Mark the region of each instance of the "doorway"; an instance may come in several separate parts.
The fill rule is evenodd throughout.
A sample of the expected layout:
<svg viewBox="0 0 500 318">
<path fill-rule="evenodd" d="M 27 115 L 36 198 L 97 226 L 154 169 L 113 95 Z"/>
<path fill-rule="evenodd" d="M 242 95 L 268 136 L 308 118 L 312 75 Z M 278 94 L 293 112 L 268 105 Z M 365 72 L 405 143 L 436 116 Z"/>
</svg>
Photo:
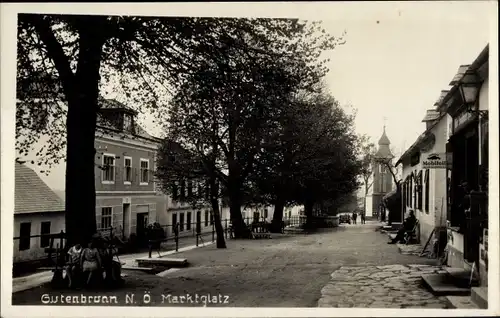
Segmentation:
<svg viewBox="0 0 500 318">
<path fill-rule="evenodd" d="M 141 244 L 145 244 L 146 242 L 146 230 L 148 223 L 149 213 L 143 213 L 137 213 L 137 227 L 136 229 L 138 242 Z"/>
<path fill-rule="evenodd" d="M 126 235 L 129 235 L 130 233 L 130 216 L 131 218 L 130 211 L 130 203 L 124 203 L 122 206 L 123 216 L 122 235 L 122 239 L 125 239 Z"/>
<path fill-rule="evenodd" d="M 197 211 L 196 216 L 196 233 L 201 233 L 201 211 Z"/>
</svg>

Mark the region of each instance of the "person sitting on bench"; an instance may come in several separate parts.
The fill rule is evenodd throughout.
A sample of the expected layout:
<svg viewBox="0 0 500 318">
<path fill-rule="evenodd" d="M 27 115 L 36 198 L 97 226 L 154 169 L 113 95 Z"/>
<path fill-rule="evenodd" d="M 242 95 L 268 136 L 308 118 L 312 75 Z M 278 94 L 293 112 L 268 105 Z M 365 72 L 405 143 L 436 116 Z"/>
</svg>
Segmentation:
<svg viewBox="0 0 500 318">
<path fill-rule="evenodd" d="M 389 242 L 387 243 L 390 244 L 394 244 L 402 240 L 403 240 L 405 233 L 412 231 L 415 225 L 417 220 L 414 214 L 414 210 L 409 210 L 409 216 L 404 220 L 402 228 L 398 231 L 396 237 Z"/>
<path fill-rule="evenodd" d="M 71 288 L 74 286 L 74 280 L 78 277 L 80 272 L 81 272 L 80 262 L 81 256 L 83 250 L 80 244 L 77 244 L 70 248 L 68 252 L 68 261 L 66 265 L 66 274 L 68 278 L 69 282 L 68 286 Z"/>
<path fill-rule="evenodd" d="M 97 246 L 98 246 L 97 241 L 94 237 L 90 243 L 89 242 L 88 248 L 84 249 L 82 254 L 81 261 L 81 267 L 84 273 L 88 274 L 86 285 L 89 286 L 93 279 L 100 278 L 102 279 L 102 271 L 101 273 L 102 267 L 102 263 L 100 255 Z"/>
</svg>

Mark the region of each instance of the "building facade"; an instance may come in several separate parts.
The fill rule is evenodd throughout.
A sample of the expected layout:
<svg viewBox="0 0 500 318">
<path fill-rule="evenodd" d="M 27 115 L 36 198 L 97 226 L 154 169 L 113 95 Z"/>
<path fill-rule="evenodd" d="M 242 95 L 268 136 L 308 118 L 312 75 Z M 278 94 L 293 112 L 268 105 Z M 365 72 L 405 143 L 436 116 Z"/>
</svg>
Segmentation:
<svg viewBox="0 0 500 318">
<path fill-rule="evenodd" d="M 34 170 L 20 163 L 15 163 L 15 199 L 14 222 L 13 263 L 19 263 L 43 259 L 47 257 L 44 249 L 49 246 L 49 237 L 43 235 L 58 233 L 65 230 L 65 207 L 63 202 L 41 179 Z"/>
<path fill-rule="evenodd" d="M 442 91 L 434 109 L 428 111 L 424 120 L 427 129 L 396 163 L 403 165 L 402 206 L 405 211 L 413 208 L 420 223 L 420 241 L 429 240 L 434 230 L 434 237 L 446 260 L 448 266 L 465 273 L 469 278 L 472 273 L 478 278 L 479 287 L 471 287 L 471 299 L 482 308 L 487 308 L 488 262 L 488 142 L 489 46 L 487 46 L 471 64 L 460 66 L 458 71 L 450 83 L 450 89 Z M 450 284 L 454 284 L 452 280 L 446 280 Z"/>
<path fill-rule="evenodd" d="M 396 163 L 396 166 L 402 165 L 402 210 L 405 215 L 409 210 L 413 210 L 419 222 L 418 234 L 420 241 L 424 244 L 432 237 L 440 239 L 441 249 L 445 248 L 446 240 L 442 234 L 446 227 L 447 195 L 446 191 L 447 165 L 429 165 L 429 157 L 432 162 L 442 160 L 446 161 L 446 146 L 448 135 L 448 129 L 450 116 L 431 108 L 422 121 L 426 124 L 426 129 Z M 437 157 L 441 159 L 431 159 Z"/>
<path fill-rule="evenodd" d="M 242 208 L 242 216 L 246 223 L 251 223 L 254 221 L 260 221 L 271 222 L 274 216 L 274 206 L 257 206 L 255 207 L 246 207 Z M 284 207 L 283 212 L 283 220 L 292 220 L 301 216 L 305 217 L 304 211 L 304 207 L 301 205 L 297 205 L 295 206 L 288 206 Z"/>
<path fill-rule="evenodd" d="M 487 251 L 488 239 L 488 113 L 489 45 L 485 48 L 472 64 L 461 66 L 458 73 L 450 84 L 452 87 L 440 105 L 441 110 L 447 112 L 452 118 L 450 137 L 446 146 L 451 158 L 452 163 L 448 173 L 448 181 L 447 185 L 448 203 L 447 217 L 449 237 L 448 265 L 455 267 L 478 270 L 482 288 L 487 286 L 488 255 Z M 462 186 L 465 182 L 470 191 L 470 197 L 465 193 Z"/>
<path fill-rule="evenodd" d="M 171 195 L 163 195 L 162 206 L 165 207 L 166 212 L 159 222 L 166 231 L 167 236 L 174 236 L 173 227 L 175 224 L 179 224 L 179 236 L 184 236 L 195 235 L 196 232 L 203 233 L 211 232 L 214 228 L 214 220 L 212 212 L 212 207 L 208 205 L 204 205 L 196 208 L 189 203 L 181 201 L 179 194 Z M 220 217 L 222 221 L 222 227 L 229 226 L 229 208 L 223 206 L 220 201 Z"/>
<path fill-rule="evenodd" d="M 143 237 L 146 226 L 159 220 L 156 209 L 159 197 L 156 191 L 154 176 L 156 152 L 160 141 L 146 133 L 136 121 L 137 112 L 114 100 L 102 100 L 94 146 L 96 150 L 95 167 L 96 208 L 97 227 L 99 231 L 106 232 L 112 229 L 113 233 L 125 239 L 134 233 L 140 241 Z"/>
</svg>

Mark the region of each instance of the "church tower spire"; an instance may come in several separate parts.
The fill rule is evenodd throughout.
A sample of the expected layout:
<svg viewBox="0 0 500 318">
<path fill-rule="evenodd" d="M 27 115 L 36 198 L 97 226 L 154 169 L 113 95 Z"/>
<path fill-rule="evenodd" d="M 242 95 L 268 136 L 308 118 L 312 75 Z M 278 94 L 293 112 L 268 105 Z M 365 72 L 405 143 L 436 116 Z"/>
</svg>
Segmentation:
<svg viewBox="0 0 500 318">
<path fill-rule="evenodd" d="M 392 177 L 389 169 L 384 162 L 390 162 L 394 157 L 390 149 L 390 141 L 386 133 L 386 129 L 385 118 L 384 121 L 382 134 L 378 142 L 378 147 L 373 164 L 373 182 L 371 200 L 371 209 L 373 215 L 378 215 L 381 213 L 385 213 L 385 209 L 382 204 L 384 196 L 392 190 Z"/>
<path fill-rule="evenodd" d="M 377 159 L 378 158 L 388 159 L 393 158 L 393 154 L 391 153 L 390 146 L 390 141 L 386 134 L 386 127 L 385 122 L 383 126 L 383 131 L 382 135 L 379 140 L 378 143 L 379 146 L 376 155 Z"/>
</svg>

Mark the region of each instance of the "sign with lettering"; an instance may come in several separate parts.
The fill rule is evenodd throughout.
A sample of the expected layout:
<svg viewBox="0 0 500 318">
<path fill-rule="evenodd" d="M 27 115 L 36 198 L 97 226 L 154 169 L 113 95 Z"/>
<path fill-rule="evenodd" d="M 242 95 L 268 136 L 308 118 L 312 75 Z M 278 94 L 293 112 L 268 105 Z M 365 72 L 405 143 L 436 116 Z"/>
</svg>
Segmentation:
<svg viewBox="0 0 500 318">
<path fill-rule="evenodd" d="M 472 112 L 467 111 L 467 109 L 463 109 L 456 117 L 453 118 L 453 126 L 454 132 L 456 132 L 474 117 L 474 113 Z"/>
<path fill-rule="evenodd" d="M 445 153 L 431 153 L 426 156 L 426 157 L 422 162 L 422 169 L 445 169 L 448 167 L 447 158 L 447 154 Z"/>
</svg>

